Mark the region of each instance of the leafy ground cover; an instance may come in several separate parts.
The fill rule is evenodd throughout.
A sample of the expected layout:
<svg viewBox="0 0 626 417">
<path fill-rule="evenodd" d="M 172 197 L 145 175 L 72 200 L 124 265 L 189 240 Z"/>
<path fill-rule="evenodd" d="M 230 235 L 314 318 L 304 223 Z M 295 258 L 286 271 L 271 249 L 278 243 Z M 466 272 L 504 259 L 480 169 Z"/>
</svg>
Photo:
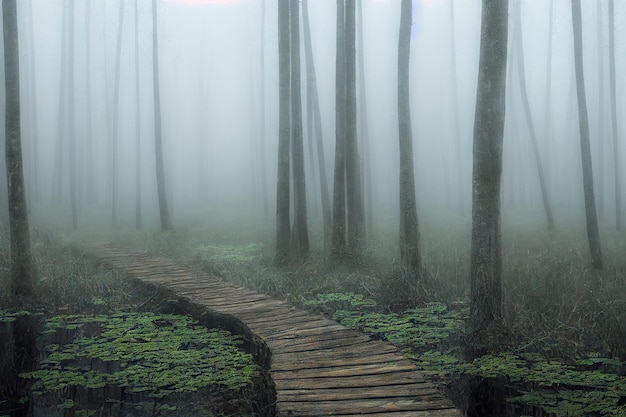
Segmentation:
<svg viewBox="0 0 626 417">
<path fill-rule="evenodd" d="M 38 274 L 37 288 L 40 295 L 37 312 L 13 311 L 2 308 L 11 304 L 5 293 L 0 291 L 0 340 L 10 340 L 11 324 L 24 315 L 32 315 L 39 327 L 38 349 L 41 354 L 38 369 L 20 375 L 32 383 L 32 410 L 35 416 L 184 416 L 249 416 L 255 414 L 255 383 L 259 371 L 250 354 L 241 349 L 241 339 L 225 331 L 205 328 L 188 316 L 162 312 L 177 309 L 161 296 L 136 287 L 131 281 L 81 256 L 76 252 L 46 237 L 45 241 L 36 238 L 34 245 Z M 8 281 L 8 248 L 5 238 L 0 238 L 0 288 L 5 288 Z M 4 360 L 9 353 L 6 343 L 0 343 L 0 359 Z M 0 394 L 8 391 L 4 389 L 5 380 L 3 375 Z"/>
</svg>

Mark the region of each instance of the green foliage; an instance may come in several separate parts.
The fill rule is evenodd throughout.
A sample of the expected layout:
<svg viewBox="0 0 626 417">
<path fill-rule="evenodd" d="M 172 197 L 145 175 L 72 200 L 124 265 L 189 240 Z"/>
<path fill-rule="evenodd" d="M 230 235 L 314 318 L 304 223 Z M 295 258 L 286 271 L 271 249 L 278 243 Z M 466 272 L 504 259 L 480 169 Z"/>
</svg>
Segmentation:
<svg viewBox="0 0 626 417">
<path fill-rule="evenodd" d="M 453 309 L 440 302 L 430 303 L 423 307 L 406 310 L 402 313 L 382 313 L 374 301 L 353 293 L 330 293 L 318 295 L 304 304 L 315 310 L 332 314 L 334 319 L 349 327 L 390 342 L 403 349 L 407 357 L 411 358 L 434 377 L 451 381 L 463 373 L 506 382 L 515 394 L 505 400 L 512 404 L 535 407 L 555 417 L 591 416 L 589 415 L 626 417 L 626 379 L 623 375 L 626 365 L 617 359 L 604 357 L 598 352 L 579 357 L 572 365 L 548 358 L 544 352 L 552 350 L 547 343 L 543 353 L 509 351 L 496 355 L 485 355 L 469 363 L 463 363 L 459 358 L 459 352 L 454 350 L 450 337 L 463 331 L 468 315 L 468 310 L 463 302 L 456 303 Z"/>
<path fill-rule="evenodd" d="M 120 312 L 108 316 L 62 315 L 53 317 L 47 321 L 45 333 L 51 341 L 70 336 L 68 340 L 46 345 L 46 358 L 41 361 L 40 369 L 21 375 L 34 380 L 33 389 L 35 393 L 61 392 L 71 386 L 91 390 L 107 387 L 124 388 L 127 394 L 142 393 L 155 400 L 163 399 L 175 393 L 193 392 L 208 388 L 224 392 L 234 392 L 249 385 L 258 372 L 258 366 L 253 363 L 251 355 L 238 349 L 241 339 L 221 330 L 209 330 L 186 316 Z M 75 406 L 73 398 L 64 400 L 58 407 L 71 408 Z M 164 402 L 159 408 L 168 407 Z"/>
</svg>

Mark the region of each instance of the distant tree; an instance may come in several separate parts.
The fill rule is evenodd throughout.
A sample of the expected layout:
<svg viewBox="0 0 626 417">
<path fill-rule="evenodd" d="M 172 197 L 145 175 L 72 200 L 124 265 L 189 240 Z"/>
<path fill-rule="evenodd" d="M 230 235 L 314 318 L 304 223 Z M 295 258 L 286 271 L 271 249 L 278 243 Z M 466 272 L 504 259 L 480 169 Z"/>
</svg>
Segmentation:
<svg viewBox="0 0 626 417">
<path fill-rule="evenodd" d="M 617 91 L 616 84 L 615 44 L 615 23 L 614 0 L 609 0 L 609 66 L 610 88 L 611 114 L 611 122 L 612 128 L 614 168 L 615 188 L 615 195 L 616 227 L 618 231 L 622 231 L 622 219 L 623 211 L 622 206 L 621 183 L 621 175 L 618 145 L 617 102 L 616 95 Z"/>
<path fill-rule="evenodd" d="M 466 194 L 466 190 L 464 186 L 464 175 L 463 152 L 462 146 L 463 144 L 463 136 L 461 132 L 461 128 L 459 108 L 459 99 L 457 67 L 456 36 L 455 1 L 450 1 L 449 14 L 451 31 L 450 32 L 450 52 L 451 74 L 451 94 L 453 118 L 452 117 L 454 139 L 455 143 L 455 153 L 457 176 L 457 195 L 460 215 L 464 213 L 466 209 L 464 203 Z"/>
<path fill-rule="evenodd" d="M 69 86 L 68 91 L 69 129 L 69 139 L 68 143 L 69 151 L 69 182 L 71 214 L 72 229 L 77 231 L 78 225 L 77 188 L 76 134 L 76 123 L 75 116 L 76 112 L 75 103 L 75 65 L 74 40 L 75 4 L 74 0 L 69 0 L 69 52 L 68 50 L 69 57 L 68 74 Z"/>
<path fill-rule="evenodd" d="M 345 159 L 346 181 L 347 225 L 347 244 L 348 254 L 352 257 L 359 257 L 362 249 L 365 231 L 360 162 L 357 137 L 357 94 L 356 71 L 356 0 L 345 0 L 345 51 L 346 55 L 345 78 L 346 87 L 345 116 Z"/>
<path fill-rule="evenodd" d="M 371 149 L 370 143 L 367 93 L 365 73 L 364 32 L 363 2 L 358 0 L 357 7 L 357 26 L 358 30 L 357 34 L 358 38 L 357 44 L 358 50 L 358 96 L 359 120 L 358 128 L 359 138 L 363 159 L 361 166 L 361 176 L 363 184 L 363 191 L 362 195 L 366 232 L 372 228 L 373 224 L 373 212 L 372 208 L 373 204 Z"/>
<path fill-rule="evenodd" d="M 259 54 L 259 65 L 260 69 L 259 74 L 260 81 L 259 106 L 260 115 L 259 120 L 259 130 L 260 134 L 258 140 L 260 164 L 260 184 L 261 196 L 263 207 L 263 214 L 266 219 L 269 215 L 269 205 L 267 187 L 267 172 L 266 149 L 266 109 L 265 102 L 266 98 L 265 87 L 265 53 L 266 31 L 266 0 L 262 0 L 260 5 L 261 9 L 261 30 Z"/>
<path fill-rule="evenodd" d="M 69 41 L 68 8 L 69 3 L 65 2 L 61 4 L 61 10 L 62 22 L 60 69 L 58 112 L 57 131 L 55 143 L 55 151 L 54 170 L 52 184 L 52 200 L 57 204 L 61 204 L 63 199 L 64 177 L 64 169 L 66 164 L 64 160 L 65 139 L 67 119 L 66 108 L 67 88 L 69 59 L 68 50 Z"/>
<path fill-rule="evenodd" d="M 594 269 L 602 269 L 603 266 L 597 215 L 595 203 L 589 128 L 583 67 L 582 17 L 580 0 L 571 0 L 574 43 L 574 54 L 577 96 L 578 100 L 580 141 L 582 162 L 583 179 L 587 232 L 592 262 Z"/>
<path fill-rule="evenodd" d="M 292 254 L 300 258 L 308 256 L 309 250 L 309 239 L 308 234 L 305 177 L 304 158 L 302 116 L 300 62 L 300 36 L 299 13 L 299 0 L 291 0 L 290 9 L 290 35 L 291 83 L 291 93 L 292 153 L 293 168 L 294 214 L 294 223 L 292 233 Z"/>
<path fill-rule="evenodd" d="M 345 14 L 345 0 L 337 0 L 337 42 L 335 64 L 335 167 L 333 179 L 333 218 L 331 256 L 335 261 L 340 259 L 346 254 L 346 182 L 345 135 L 346 127 L 345 123 L 346 79 Z"/>
<path fill-rule="evenodd" d="M 91 86 L 92 88 L 91 63 L 91 12 L 92 2 L 85 2 L 85 34 L 85 60 L 86 64 L 85 73 L 85 92 L 86 96 L 85 111 L 85 146 L 85 154 L 83 167 L 85 171 L 85 178 L 83 183 L 85 187 L 85 196 L 88 200 L 92 200 L 95 195 L 95 171 L 93 161 L 93 144 L 94 142 L 92 128 L 93 124 L 92 103 Z"/>
<path fill-rule="evenodd" d="M 606 119 L 605 96 L 605 69 L 604 42 L 604 31 L 606 28 L 603 22 L 603 2 L 597 1 L 597 29 L 596 38 L 597 52 L 598 74 L 598 104 L 597 108 L 598 122 L 598 179 L 597 183 L 598 187 L 597 201 L 598 205 L 598 215 L 601 220 L 604 216 L 605 208 L 605 160 L 605 123 Z"/>
<path fill-rule="evenodd" d="M 502 149 L 504 129 L 508 20 L 508 2 L 497 0 L 482 0 L 482 11 L 480 52 L 474 127 L 473 166 L 472 219 L 470 277 L 471 288 L 470 309 L 470 324 L 473 332 L 480 341 L 482 334 L 500 321 L 502 316 L 501 295 L 501 277 L 502 269 L 501 246 L 501 209 L 500 189 L 502 169 Z"/>
<path fill-rule="evenodd" d="M 27 49 L 28 65 L 28 90 L 30 98 L 29 102 L 30 112 L 30 118 L 28 124 L 29 128 L 29 140 L 31 160 L 29 169 L 30 173 L 27 186 L 29 194 L 29 201 L 34 201 L 40 197 L 39 183 L 40 169 L 38 146 L 39 140 L 39 128 L 38 123 L 39 119 L 38 112 L 38 91 L 36 79 L 35 38 L 33 7 L 34 0 L 28 1 L 28 45 Z"/>
<path fill-rule="evenodd" d="M 135 226 L 138 231 L 142 228 L 142 204 L 141 181 L 141 111 L 140 82 L 139 59 L 140 54 L 139 47 L 139 17 L 138 2 L 134 1 L 134 37 L 135 59 L 135 118 L 135 154 L 136 158 L 135 165 L 135 191 L 136 195 L 135 208 Z"/>
<path fill-rule="evenodd" d="M 399 173 L 400 189 L 399 199 L 400 215 L 400 234 L 399 240 L 401 260 L 407 269 L 414 275 L 419 273 L 421 266 L 421 261 L 419 249 L 419 231 L 416 200 L 413 157 L 413 148 L 412 125 L 410 103 L 410 60 L 412 13 L 412 0 L 402 0 L 401 7 L 400 28 L 398 46 L 398 112 L 400 167 Z"/>
<path fill-rule="evenodd" d="M 345 0 L 337 0 L 336 45 L 336 78 L 335 83 L 336 87 L 335 108 L 336 117 L 335 128 L 336 139 L 333 184 L 334 184 L 333 197 L 332 241 L 331 254 L 332 259 L 336 261 L 341 259 L 346 254 L 346 186 L 345 137 L 346 133 L 345 114 L 346 88 L 345 8 Z"/>
<path fill-rule="evenodd" d="M 307 84 L 306 88 L 307 92 L 308 103 L 307 107 L 309 116 L 307 118 L 308 127 L 307 125 L 309 139 L 315 142 L 320 180 L 320 191 L 322 208 L 324 247 L 329 248 L 331 237 L 332 214 L 329 194 L 323 141 L 321 115 L 317 86 L 317 79 L 314 58 L 313 60 L 311 33 L 308 9 L 309 0 L 303 0 L 302 4 L 303 14 L 303 26 L 304 44 L 307 80 Z"/>
<path fill-rule="evenodd" d="M 276 266 L 283 266 L 289 262 L 290 254 L 291 225 L 290 220 L 290 149 L 291 131 L 290 106 L 290 0 L 278 0 L 278 33 L 279 67 L 279 130 L 278 153 L 277 184 L 276 224 L 277 228 L 275 262 Z"/>
<path fill-rule="evenodd" d="M 162 123 L 160 93 L 159 58 L 158 49 L 157 0 L 152 0 L 153 56 L 153 84 L 154 106 L 155 140 L 156 176 L 161 229 L 163 231 L 167 231 L 173 229 L 168 207 L 166 190 L 162 138 Z"/>
<path fill-rule="evenodd" d="M 8 191 L 11 269 L 10 291 L 14 304 L 13 308 L 28 309 L 30 303 L 35 297 L 35 269 L 31 254 L 28 213 L 25 194 L 21 139 L 19 59 L 18 25 L 16 0 L 4 0 L 2 4 L 4 45 L 5 97 L 5 154 Z M 15 417 L 24 417 L 28 414 L 29 404 L 26 383 L 17 375 L 31 369 L 36 359 L 35 334 L 30 316 L 26 315 L 9 324 L 12 331 L 12 340 L 0 340 L 3 362 L 0 368 L 0 387 L 4 401 L 0 402 L 0 412 Z"/>
<path fill-rule="evenodd" d="M 121 65 L 121 59 L 122 37 L 125 13 L 124 12 L 125 7 L 124 0 L 121 0 L 119 4 L 118 19 L 118 30 L 116 42 L 115 74 L 113 90 L 113 101 L 111 135 L 111 188 L 112 226 L 117 226 L 118 184 L 118 155 L 119 129 L 120 97 Z"/>
<path fill-rule="evenodd" d="M 544 210 L 546 215 L 547 225 L 550 232 L 554 232 L 554 220 L 547 189 L 543 165 L 541 158 L 538 142 L 529 101 L 526 82 L 525 59 L 523 39 L 523 32 L 521 14 L 521 0 L 516 0 L 516 9 L 514 12 L 515 32 L 514 36 L 515 48 L 517 55 L 517 68 L 519 85 L 525 118 L 531 141 L 532 148 L 538 175 L 539 182 Z"/>
</svg>

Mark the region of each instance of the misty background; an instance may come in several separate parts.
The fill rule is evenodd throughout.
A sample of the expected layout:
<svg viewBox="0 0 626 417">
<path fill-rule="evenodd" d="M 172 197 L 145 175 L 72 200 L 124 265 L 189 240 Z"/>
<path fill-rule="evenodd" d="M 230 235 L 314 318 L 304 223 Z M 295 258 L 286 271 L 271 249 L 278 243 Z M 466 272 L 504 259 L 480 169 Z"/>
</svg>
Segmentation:
<svg viewBox="0 0 626 417">
<path fill-rule="evenodd" d="M 74 40 L 67 37 L 68 0 L 31 0 L 18 3 L 24 161 L 29 208 L 35 224 L 71 229 L 69 202 L 69 147 L 67 137 L 72 122 L 76 129 L 76 167 L 79 228 L 111 225 L 113 166 L 117 167 L 119 227 L 134 227 L 136 196 L 140 192 L 145 229 L 159 228 L 155 172 L 152 60 L 152 6 L 149 0 L 137 0 L 138 51 L 135 47 L 135 0 L 74 1 Z M 256 0 L 166 1 L 158 1 L 160 79 L 167 192 L 175 228 L 244 222 L 271 239 L 275 220 L 278 125 L 278 51 L 276 2 Z M 472 138 L 480 37 L 480 0 L 454 0 L 454 15 L 451 0 L 414 0 L 411 81 L 415 174 L 420 224 L 469 227 L 471 204 Z M 527 88 L 550 199 L 555 211 L 557 225 L 585 224 L 569 0 L 542 1 L 521 0 L 521 11 Z M 400 0 L 362 0 L 362 44 L 357 44 L 357 61 L 362 56 L 363 68 L 357 67 L 357 83 L 364 81 L 365 89 L 357 92 L 367 103 L 367 114 L 359 104 L 358 124 L 369 238 L 398 229 L 397 50 Z M 607 3 L 602 1 L 584 1 L 583 6 L 584 59 L 596 198 L 601 224 L 609 227 L 615 223 L 614 157 L 609 110 Z M 504 221 L 545 221 L 537 173 L 522 107 L 511 22 L 502 187 Z M 321 109 L 325 157 L 331 192 L 335 135 L 335 2 L 328 0 L 309 1 L 312 44 Z M 318 167 L 306 127 L 306 68 L 302 52 L 304 140 L 310 235 L 319 237 L 322 233 Z M 624 108 L 626 49 L 624 42 L 625 3 L 615 2 L 618 132 L 624 132 Z M 120 7 L 125 8 L 121 32 L 119 100 L 114 99 Z M 68 92 L 67 67 L 73 61 L 74 89 Z M 135 186 L 137 160 L 141 167 L 141 187 Z M 139 103 L 136 98 L 135 64 L 139 69 Z M 626 149 L 620 142 L 617 161 L 624 161 Z M 112 132 L 112 118 L 119 117 L 117 132 Z M 363 144 L 363 126 L 367 126 L 369 141 Z M 75 99 L 74 109 L 68 107 L 70 93 Z M 517 1 L 512 2 L 510 13 L 515 13 Z M 137 126 L 140 146 L 137 159 Z"/>
</svg>

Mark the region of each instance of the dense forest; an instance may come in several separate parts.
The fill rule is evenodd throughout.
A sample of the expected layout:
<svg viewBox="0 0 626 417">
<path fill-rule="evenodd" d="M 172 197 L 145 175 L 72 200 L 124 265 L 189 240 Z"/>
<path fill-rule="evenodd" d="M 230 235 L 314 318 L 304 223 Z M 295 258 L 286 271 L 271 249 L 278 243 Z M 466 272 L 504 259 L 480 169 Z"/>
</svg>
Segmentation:
<svg viewBox="0 0 626 417">
<path fill-rule="evenodd" d="M 345 325 L 394 344 L 430 374 L 465 416 L 626 416 L 626 276 L 624 107 L 626 103 L 626 4 L 613 0 L 162 0 L 3 0 L 4 157 L 0 162 L 0 262 L 0 415 L 167 415 L 178 408 L 183 415 L 257 415 L 253 368 L 236 335 L 206 329 L 186 316 L 166 315 L 168 299 L 157 299 L 78 253 L 82 242 L 104 241 L 155 256 L 164 256 L 336 320 Z M 237 395 L 249 398 L 245 406 L 188 406 L 202 401 L 171 381 L 148 401 L 138 393 L 136 410 L 123 407 L 134 382 L 120 382 L 116 410 L 88 390 L 104 382 L 50 382 L 50 346 L 60 351 L 69 330 L 81 328 L 80 337 L 94 326 L 94 316 L 104 332 L 127 332 L 163 320 L 197 335 L 203 348 L 229 349 L 222 366 L 246 370 L 245 377 L 207 395 L 212 405 Z M 207 379 L 202 389 L 222 382 Z"/>
</svg>

